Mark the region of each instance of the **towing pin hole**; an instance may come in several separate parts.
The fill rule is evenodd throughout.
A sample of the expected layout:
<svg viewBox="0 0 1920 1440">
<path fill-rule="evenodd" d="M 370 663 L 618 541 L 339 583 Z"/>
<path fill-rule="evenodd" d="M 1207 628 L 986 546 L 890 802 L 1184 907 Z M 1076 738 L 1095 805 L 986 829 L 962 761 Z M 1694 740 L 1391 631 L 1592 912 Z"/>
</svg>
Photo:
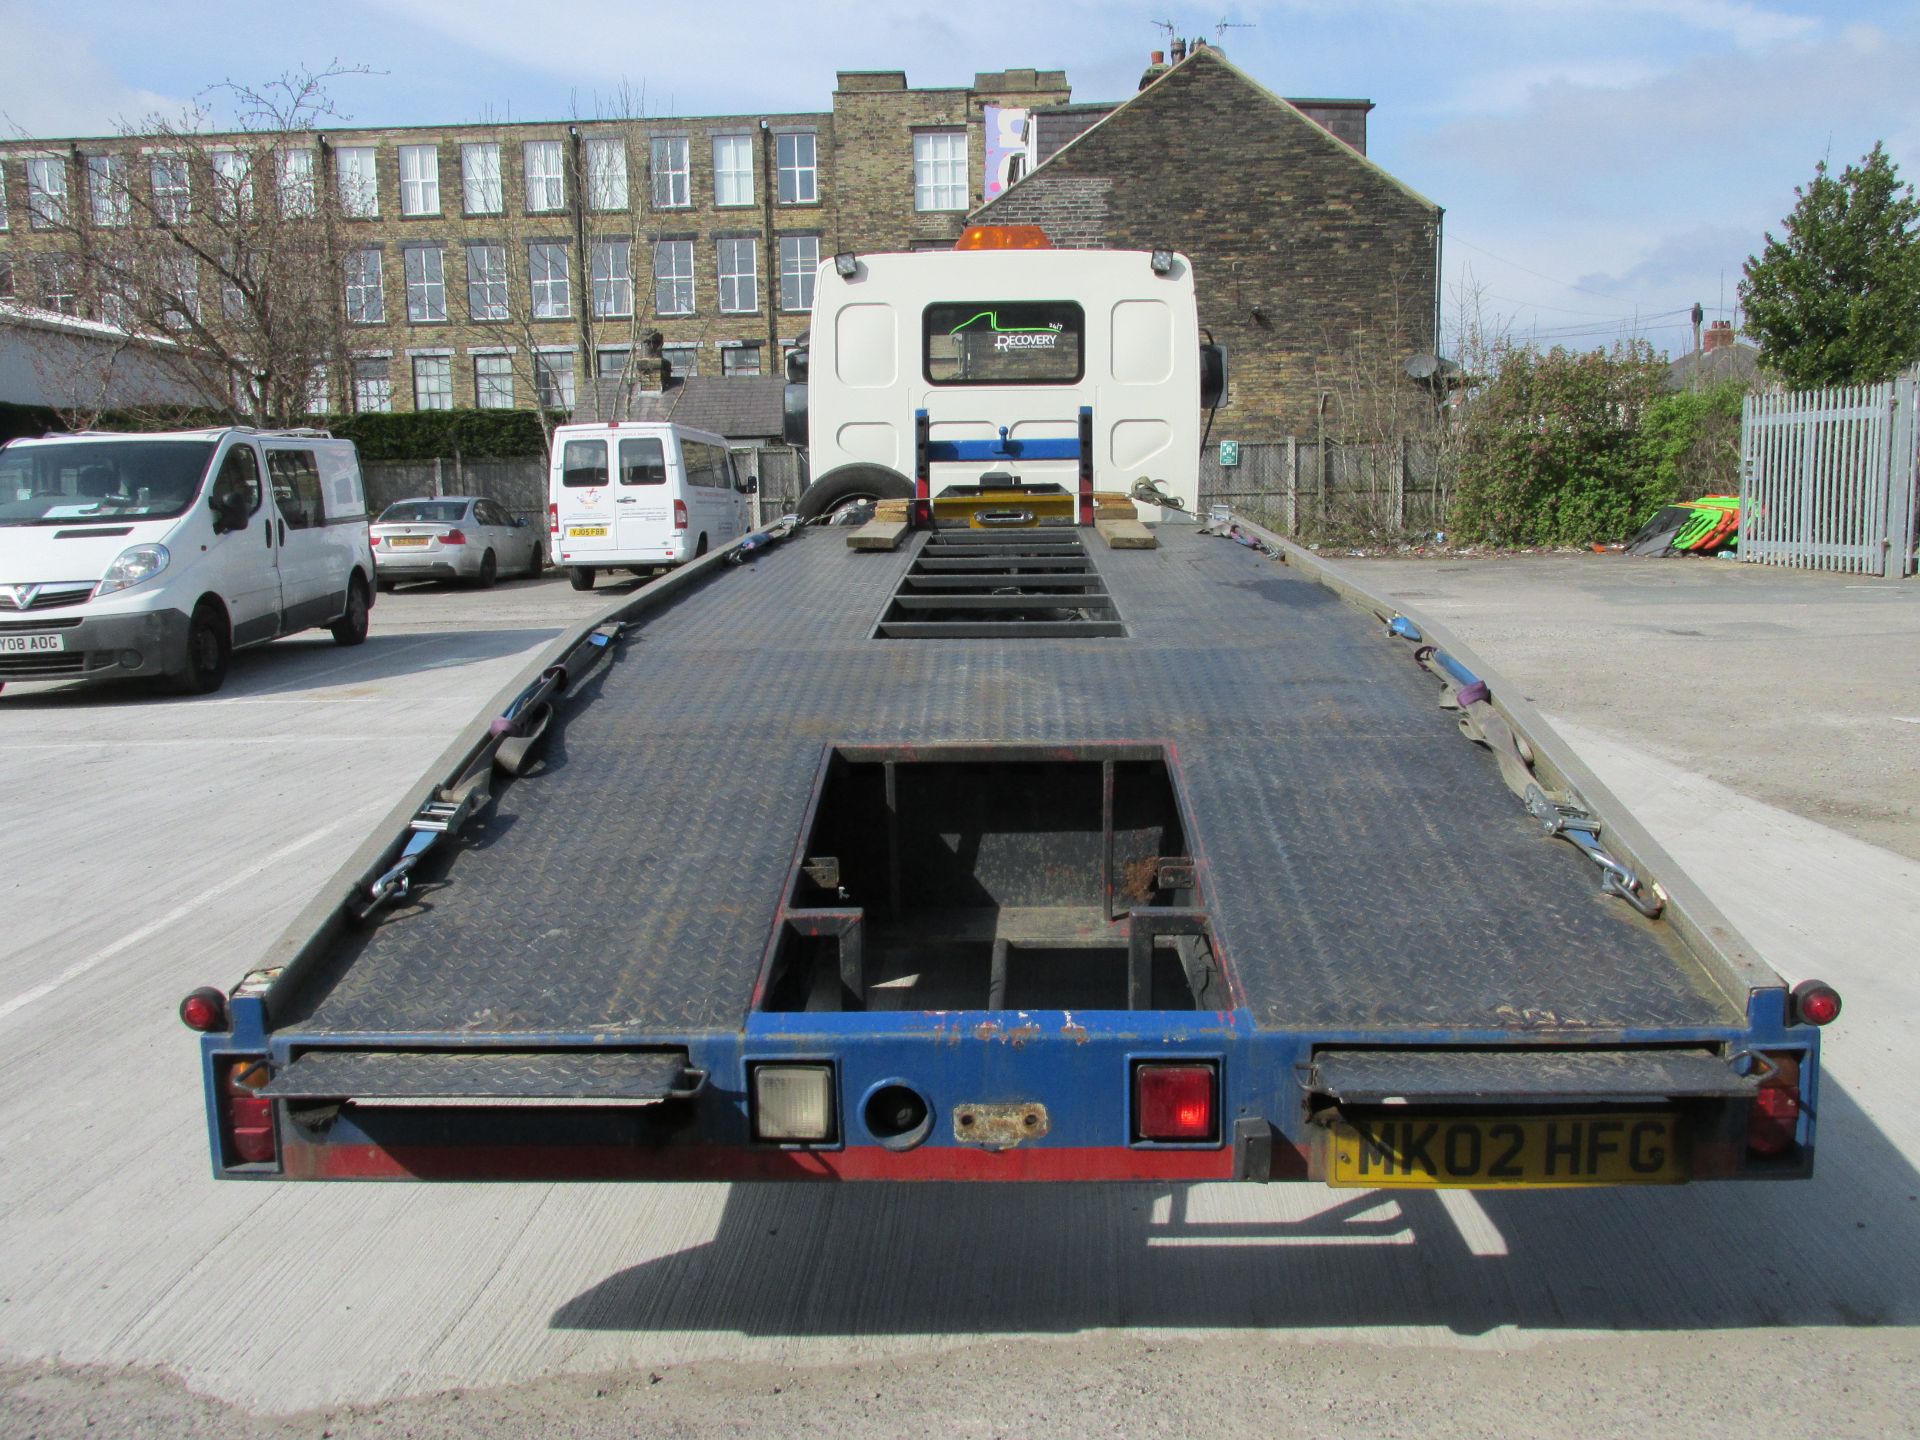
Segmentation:
<svg viewBox="0 0 1920 1440">
<path fill-rule="evenodd" d="M 903 1082 L 889 1081 L 878 1086 L 869 1094 L 863 1107 L 863 1121 L 868 1132 L 884 1147 L 896 1151 L 910 1150 L 923 1143 L 931 1132 L 933 1116 L 929 1102 L 916 1090 Z"/>
</svg>

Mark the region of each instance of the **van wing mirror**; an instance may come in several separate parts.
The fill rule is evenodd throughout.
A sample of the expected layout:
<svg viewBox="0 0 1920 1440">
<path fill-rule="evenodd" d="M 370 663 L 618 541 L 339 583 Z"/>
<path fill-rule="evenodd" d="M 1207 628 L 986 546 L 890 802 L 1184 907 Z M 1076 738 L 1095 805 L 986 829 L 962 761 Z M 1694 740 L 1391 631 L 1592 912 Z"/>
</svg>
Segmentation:
<svg viewBox="0 0 1920 1440">
<path fill-rule="evenodd" d="M 783 438 L 788 444 L 800 447 L 807 445 L 808 417 L 808 387 L 805 380 L 787 382 L 783 392 Z"/>
<path fill-rule="evenodd" d="M 803 346 L 797 346 L 788 353 L 785 363 L 785 377 L 789 382 L 804 383 L 808 380 L 809 350 Z"/>
<path fill-rule="evenodd" d="M 1227 355 L 1225 346 L 1217 343 L 1202 344 L 1200 351 L 1200 404 L 1202 408 L 1211 410 L 1223 402 L 1227 389 Z"/>
<path fill-rule="evenodd" d="M 216 534 L 235 532 L 246 528 L 248 517 L 247 497 L 239 491 L 228 491 L 214 494 L 208 502 L 214 518 L 214 529 Z"/>
</svg>

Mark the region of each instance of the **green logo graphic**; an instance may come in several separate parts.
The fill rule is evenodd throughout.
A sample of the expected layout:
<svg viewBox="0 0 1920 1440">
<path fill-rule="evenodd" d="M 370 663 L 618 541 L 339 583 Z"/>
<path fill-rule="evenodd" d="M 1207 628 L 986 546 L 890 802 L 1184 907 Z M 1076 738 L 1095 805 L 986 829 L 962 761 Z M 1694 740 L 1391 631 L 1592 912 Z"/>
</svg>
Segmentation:
<svg viewBox="0 0 1920 1440">
<path fill-rule="evenodd" d="M 1005 327 L 1000 324 L 996 310 L 983 310 L 952 328 L 949 335 L 958 335 L 984 320 L 993 333 L 995 350 L 1049 350 L 1056 348 L 1063 325 L 1059 323 L 1032 327 Z"/>
</svg>

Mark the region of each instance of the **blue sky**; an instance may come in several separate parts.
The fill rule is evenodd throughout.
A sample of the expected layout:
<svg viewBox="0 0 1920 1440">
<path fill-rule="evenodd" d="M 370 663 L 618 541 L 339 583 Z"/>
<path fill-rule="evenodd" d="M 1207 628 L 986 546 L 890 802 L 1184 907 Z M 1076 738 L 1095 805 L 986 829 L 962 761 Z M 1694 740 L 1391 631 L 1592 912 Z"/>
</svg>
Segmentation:
<svg viewBox="0 0 1920 1440">
<path fill-rule="evenodd" d="M 1220 43 L 1240 67 L 1282 95 L 1372 98 L 1370 153 L 1390 171 L 1446 208 L 1449 324 L 1471 296 L 1489 327 L 1582 347 L 1637 333 L 1676 353 L 1688 343 L 1687 309 L 1698 299 L 1712 316 L 1731 313 L 1740 265 L 1788 210 L 1818 159 L 1847 164 L 1882 139 L 1909 179 L 1920 172 L 1920 7 L 1908 0 L 1819 3 L 1720 0 L 1143 0 L 850 0 L 842 5 L 736 0 L 726 6 L 625 0 L 390 0 L 291 5 L 195 0 L 183 5 L 91 0 L 81 27 L 72 4 L 0 0 L 0 129 L 35 135 L 104 134 L 154 108 L 175 110 L 218 80 L 267 78 L 297 63 L 364 65 L 379 73 L 337 81 L 337 104 L 356 123 L 395 124 L 593 114 L 597 98 L 625 85 L 654 115 L 827 108 L 836 68 L 905 68 L 913 85 L 964 84 L 975 71 L 1025 65 L 1066 69 L 1079 100 L 1130 95 L 1149 51 L 1166 44 L 1156 19 Z"/>
</svg>

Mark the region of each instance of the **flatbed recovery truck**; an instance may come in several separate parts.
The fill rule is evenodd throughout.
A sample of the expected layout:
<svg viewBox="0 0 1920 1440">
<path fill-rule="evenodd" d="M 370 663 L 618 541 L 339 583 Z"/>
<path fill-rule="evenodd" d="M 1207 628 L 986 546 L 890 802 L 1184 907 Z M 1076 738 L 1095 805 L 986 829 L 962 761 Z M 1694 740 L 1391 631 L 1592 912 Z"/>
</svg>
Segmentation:
<svg viewBox="0 0 1920 1440">
<path fill-rule="evenodd" d="M 1343 1186 L 1543 1187 L 1809 1175 L 1818 1107 L 1818 1032 L 1840 1000 L 1816 981 L 1789 989 L 1517 693 L 1456 643 L 1246 519 L 1197 515 L 1198 406 L 1225 378 L 1198 340 L 1190 269 L 1181 255 L 1018 252 L 836 258 L 820 270 L 807 390 L 816 475 L 856 474 L 907 514 L 896 548 L 853 549 L 845 525 L 776 526 L 645 587 L 563 637 L 466 731 L 238 985 L 192 993 L 215 1175 L 235 1179 L 1315 1180 Z M 1138 493 L 1153 548 L 1110 549 L 1090 520 L 1096 493 Z"/>
</svg>

